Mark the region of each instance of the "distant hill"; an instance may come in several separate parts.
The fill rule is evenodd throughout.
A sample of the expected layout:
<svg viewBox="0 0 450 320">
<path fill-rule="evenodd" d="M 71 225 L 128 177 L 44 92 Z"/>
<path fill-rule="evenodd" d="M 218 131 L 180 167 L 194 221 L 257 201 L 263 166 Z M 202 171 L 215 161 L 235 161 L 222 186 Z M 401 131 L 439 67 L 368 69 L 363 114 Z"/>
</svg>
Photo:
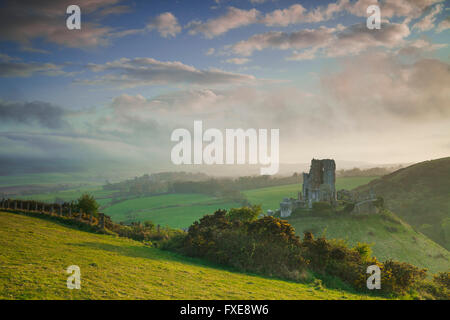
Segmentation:
<svg viewBox="0 0 450 320">
<path fill-rule="evenodd" d="M 356 191 L 366 192 L 372 188 L 376 194 L 382 196 L 385 200 L 386 206 L 415 228 L 446 248 L 450 250 L 450 157 L 434 160 L 421 162 L 399 170 L 370 182 L 366 185 L 355 188 Z"/>
<path fill-rule="evenodd" d="M 85 232 L 50 221 L 11 213 L 0 212 L 0 264 L 0 299 L 132 299 L 147 300 L 170 299 L 238 299 L 250 300 L 279 299 L 361 299 L 374 298 L 363 294 L 354 294 L 346 291 L 318 288 L 313 284 L 296 283 L 231 271 L 198 259 L 189 258 L 147 246 L 140 242 L 122 238 Z M 66 286 L 67 277 L 66 268 L 71 265 L 79 265 L 81 272 L 81 290 L 69 290 Z"/>
</svg>

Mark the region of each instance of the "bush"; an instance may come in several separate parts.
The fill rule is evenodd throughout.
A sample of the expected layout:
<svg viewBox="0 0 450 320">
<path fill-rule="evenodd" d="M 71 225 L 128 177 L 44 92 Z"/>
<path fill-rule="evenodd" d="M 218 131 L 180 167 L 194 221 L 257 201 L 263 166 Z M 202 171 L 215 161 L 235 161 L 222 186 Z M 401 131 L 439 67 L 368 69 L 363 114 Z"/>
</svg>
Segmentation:
<svg viewBox="0 0 450 320">
<path fill-rule="evenodd" d="M 262 212 L 261 206 L 257 205 L 251 207 L 231 208 L 226 217 L 232 221 L 238 220 L 243 222 L 252 221 L 256 220 L 258 217 Z"/>
<path fill-rule="evenodd" d="M 204 257 L 214 262 L 228 265 L 242 271 L 248 271 L 273 276 L 279 276 L 291 279 L 299 279 L 305 269 L 306 263 L 302 257 L 299 237 L 295 236 L 295 231 L 286 221 L 270 216 L 266 216 L 257 220 L 251 220 L 259 214 L 260 207 L 250 207 L 232 210 L 228 213 L 223 210 L 218 210 L 212 215 L 205 215 L 199 222 L 195 222 L 189 229 L 183 244 L 183 252 L 192 256 Z"/>
<path fill-rule="evenodd" d="M 442 286 L 448 290 L 450 290 L 450 272 L 441 272 L 433 277 L 433 281 L 438 284 Z"/>
<path fill-rule="evenodd" d="M 386 260 L 383 264 L 381 282 L 383 291 L 388 292 L 399 294 L 403 294 L 413 289 L 415 283 L 422 280 L 426 277 L 426 269 L 420 269 L 410 264 L 391 260 Z"/>
</svg>

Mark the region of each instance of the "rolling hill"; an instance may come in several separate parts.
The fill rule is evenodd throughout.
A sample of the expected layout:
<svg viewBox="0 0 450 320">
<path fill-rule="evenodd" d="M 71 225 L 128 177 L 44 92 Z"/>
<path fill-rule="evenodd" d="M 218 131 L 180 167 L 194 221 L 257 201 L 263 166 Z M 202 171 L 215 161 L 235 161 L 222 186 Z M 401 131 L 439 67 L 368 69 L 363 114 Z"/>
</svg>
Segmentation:
<svg viewBox="0 0 450 320">
<path fill-rule="evenodd" d="M 10 213 L 0 212 L 0 299 L 250 299 L 366 299 L 372 297 L 342 291 L 316 287 L 312 284 L 297 283 L 235 272 L 211 264 L 198 259 L 189 258 L 146 246 L 142 243 L 127 239 L 84 232 L 51 221 Z M 78 265 L 81 270 L 81 290 L 69 290 L 66 286 L 67 277 L 66 268 L 71 265 Z"/>
<path fill-rule="evenodd" d="M 414 230 L 411 226 L 397 218 L 389 212 L 385 215 L 376 215 L 355 217 L 351 216 L 325 217 L 291 217 L 287 218 L 288 222 L 295 228 L 297 234 L 301 235 L 306 231 L 312 232 L 316 237 L 323 235 L 328 239 L 345 239 L 349 246 L 353 246 L 360 242 L 372 244 L 373 253 L 379 260 L 384 261 L 390 259 L 407 262 L 422 268 L 426 268 L 432 273 L 447 271 L 450 269 L 450 253 L 444 248 L 434 242 L 424 235 Z"/>
<path fill-rule="evenodd" d="M 356 191 L 366 192 L 371 189 L 384 198 L 386 206 L 411 225 L 432 239 L 446 248 L 450 250 L 450 157 L 440 159 L 422 162 L 399 170 L 370 182 L 366 185 L 356 188 Z"/>
</svg>

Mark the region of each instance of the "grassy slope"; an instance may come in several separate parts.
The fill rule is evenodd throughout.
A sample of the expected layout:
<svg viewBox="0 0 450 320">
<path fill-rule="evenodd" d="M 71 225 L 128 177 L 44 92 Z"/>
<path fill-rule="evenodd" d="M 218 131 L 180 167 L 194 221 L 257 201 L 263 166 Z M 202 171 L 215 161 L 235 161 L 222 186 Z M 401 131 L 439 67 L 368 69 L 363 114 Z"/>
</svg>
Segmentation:
<svg viewBox="0 0 450 320">
<path fill-rule="evenodd" d="M 380 260 L 392 259 L 411 263 L 419 267 L 426 268 L 433 273 L 443 271 L 448 271 L 450 268 L 450 253 L 444 248 L 432 241 L 421 233 L 414 231 L 412 227 L 405 223 L 399 224 L 385 220 L 380 216 L 373 215 L 364 218 L 340 217 L 331 218 L 315 217 L 308 217 L 288 218 L 289 223 L 293 225 L 299 235 L 306 231 L 312 231 L 317 237 L 325 233 L 326 238 L 345 239 L 348 244 L 352 246 L 359 242 L 371 243 L 374 255 Z"/>
<path fill-rule="evenodd" d="M 391 174 L 387 175 L 375 180 L 364 186 L 359 187 L 357 190 L 366 191 L 372 187 L 376 194 L 383 196 L 386 204 L 389 209 L 394 212 L 411 225 L 417 228 L 426 235 L 448 249 L 450 249 L 450 157 L 435 160 L 422 162 L 397 171 Z"/>
<path fill-rule="evenodd" d="M 266 278 L 234 272 L 213 266 L 196 259 L 191 259 L 145 246 L 138 242 L 126 239 L 83 232 L 48 221 L 9 213 L 0 212 L 0 299 L 359 299 L 368 297 L 337 290 L 315 289 L 310 285 Z M 64 270 L 70 265 L 78 265 L 81 270 L 81 290 L 69 290 L 66 286 L 67 275 Z"/>
<path fill-rule="evenodd" d="M 264 211 L 267 211 L 268 209 L 275 210 L 279 209 L 280 203 L 284 198 L 288 197 L 297 198 L 297 194 L 302 190 L 302 186 L 298 184 L 293 184 L 287 185 L 249 190 L 243 192 L 249 201 L 253 204 L 261 204 Z M 366 184 L 377 177 L 347 177 L 345 178 L 338 178 L 336 182 L 336 189 L 352 189 L 358 186 Z"/>
</svg>

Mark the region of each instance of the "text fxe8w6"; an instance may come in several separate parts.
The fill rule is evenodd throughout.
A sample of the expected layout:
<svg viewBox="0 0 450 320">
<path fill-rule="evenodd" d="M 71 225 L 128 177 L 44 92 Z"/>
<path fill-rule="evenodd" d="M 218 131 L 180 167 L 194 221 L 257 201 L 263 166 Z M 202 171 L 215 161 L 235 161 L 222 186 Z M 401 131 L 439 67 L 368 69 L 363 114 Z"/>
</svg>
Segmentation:
<svg viewBox="0 0 450 320">
<path fill-rule="evenodd" d="M 277 173 L 279 169 L 279 129 L 270 129 L 270 155 L 269 157 L 268 133 L 268 129 L 225 129 L 225 140 L 221 130 L 214 128 L 209 128 L 203 132 L 203 125 L 202 121 L 194 121 L 193 144 L 192 141 L 192 136 L 189 130 L 182 128 L 176 129 L 172 132 L 171 141 L 178 142 L 172 149 L 171 154 L 171 159 L 173 163 L 177 165 L 186 164 L 245 164 L 248 158 L 248 164 L 260 164 L 267 167 L 260 166 L 260 175 L 273 175 Z M 203 147 L 203 142 L 210 142 L 204 148 Z M 248 142 L 248 157 L 246 151 Z M 226 152 L 224 153 L 224 142 Z"/>
</svg>

